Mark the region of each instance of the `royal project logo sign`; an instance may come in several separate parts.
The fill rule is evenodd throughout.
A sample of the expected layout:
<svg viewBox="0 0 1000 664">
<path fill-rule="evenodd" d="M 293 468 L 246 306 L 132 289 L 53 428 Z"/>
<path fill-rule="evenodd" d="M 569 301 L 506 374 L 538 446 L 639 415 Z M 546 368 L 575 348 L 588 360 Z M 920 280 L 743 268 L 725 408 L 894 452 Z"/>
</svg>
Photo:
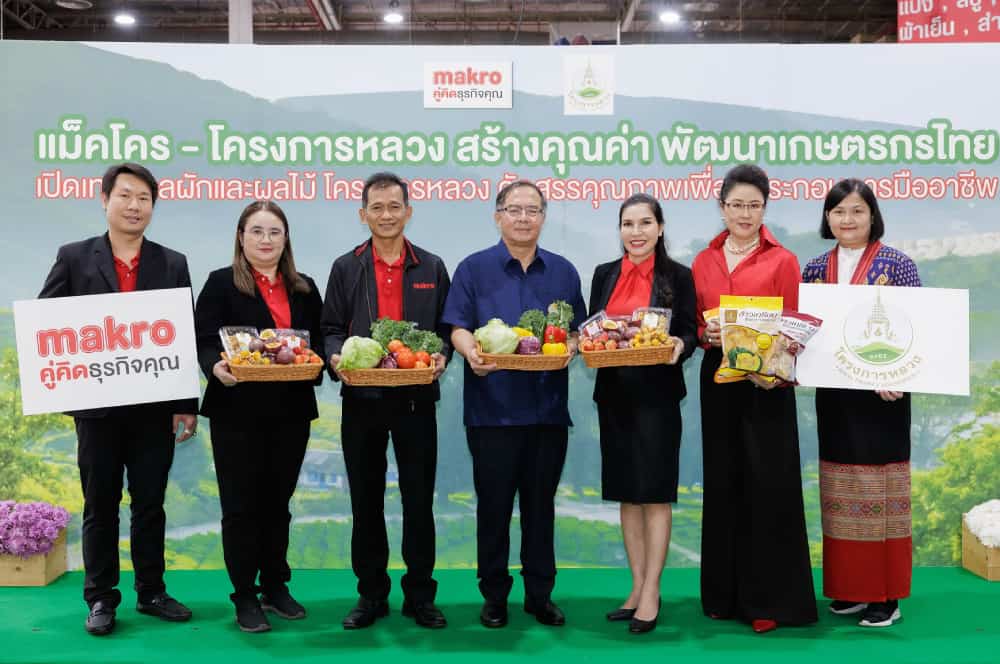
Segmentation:
<svg viewBox="0 0 1000 664">
<path fill-rule="evenodd" d="M 881 389 L 943 394 L 967 395 L 969 391 L 969 334 L 968 291 L 959 289 L 919 288 L 879 286 L 800 284 L 799 310 L 823 319 L 823 325 L 798 358 L 797 378 L 802 386 L 859 389 Z"/>
<path fill-rule="evenodd" d="M 450 62 L 428 62 L 424 64 L 424 108 L 432 109 L 441 108 L 462 108 L 466 109 L 483 108 L 512 108 L 512 62 L 482 62 L 452 61 Z"/>
<path fill-rule="evenodd" d="M 190 289 L 184 288 L 21 301 L 14 302 L 14 317 L 24 415 L 107 407 L 198 397 L 200 390 Z"/>
<path fill-rule="evenodd" d="M 614 115 L 614 60 L 612 55 L 567 55 L 563 59 L 564 115 Z"/>
</svg>

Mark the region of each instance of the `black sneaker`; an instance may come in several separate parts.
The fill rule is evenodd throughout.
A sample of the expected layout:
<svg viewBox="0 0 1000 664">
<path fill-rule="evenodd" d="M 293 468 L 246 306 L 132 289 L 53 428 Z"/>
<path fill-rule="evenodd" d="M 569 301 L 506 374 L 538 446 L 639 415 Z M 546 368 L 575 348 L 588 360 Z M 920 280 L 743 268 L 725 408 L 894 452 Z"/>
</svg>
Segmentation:
<svg viewBox="0 0 1000 664">
<path fill-rule="evenodd" d="M 251 633 L 267 632 L 271 630 L 271 626 L 263 610 L 260 601 L 255 597 L 234 599 L 236 611 L 236 621 L 241 631 Z"/>
<path fill-rule="evenodd" d="M 898 600 L 891 600 L 887 602 L 870 603 L 865 611 L 863 618 L 859 623 L 860 626 L 871 627 L 889 627 L 897 621 L 901 619 L 901 612 L 898 607 Z"/>
<path fill-rule="evenodd" d="M 290 620 L 296 620 L 306 618 L 306 611 L 304 607 L 292 597 L 288 591 L 284 590 L 268 594 L 266 593 L 262 594 L 260 598 L 260 604 L 263 610 L 272 612 L 283 618 Z"/>
<path fill-rule="evenodd" d="M 834 614 L 839 615 L 851 615 L 859 613 L 863 611 L 868 607 L 868 603 L 855 602 L 840 600 L 833 600 L 829 606 L 829 611 Z"/>
</svg>

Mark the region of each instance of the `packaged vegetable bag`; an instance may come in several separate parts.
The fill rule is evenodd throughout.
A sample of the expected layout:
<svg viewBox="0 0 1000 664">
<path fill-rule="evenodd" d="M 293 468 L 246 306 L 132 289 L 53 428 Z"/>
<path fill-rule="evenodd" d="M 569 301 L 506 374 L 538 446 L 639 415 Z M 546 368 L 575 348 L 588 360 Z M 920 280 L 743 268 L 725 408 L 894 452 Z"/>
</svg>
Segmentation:
<svg viewBox="0 0 1000 664">
<path fill-rule="evenodd" d="M 773 350 L 765 363 L 763 371 L 764 375 L 777 377 L 787 382 L 795 383 L 796 356 L 804 350 L 806 342 L 813 337 L 820 328 L 822 320 L 814 316 L 787 309 L 782 312 L 780 333 L 773 344 Z"/>
<path fill-rule="evenodd" d="M 727 383 L 745 379 L 747 373 L 763 374 L 765 365 L 776 350 L 775 341 L 780 332 L 783 303 L 783 297 L 721 295 L 719 313 L 723 357 L 714 379 L 718 383 Z"/>
</svg>

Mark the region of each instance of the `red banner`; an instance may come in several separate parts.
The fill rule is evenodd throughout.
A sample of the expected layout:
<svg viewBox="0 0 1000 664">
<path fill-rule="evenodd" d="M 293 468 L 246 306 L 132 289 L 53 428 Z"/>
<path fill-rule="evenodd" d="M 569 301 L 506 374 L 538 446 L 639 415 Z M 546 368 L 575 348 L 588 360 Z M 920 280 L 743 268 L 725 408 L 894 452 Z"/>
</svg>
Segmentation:
<svg viewBox="0 0 1000 664">
<path fill-rule="evenodd" d="M 997 0 L 898 0 L 897 26 L 899 43 L 954 42 L 1000 42 L 1000 5 Z"/>
</svg>

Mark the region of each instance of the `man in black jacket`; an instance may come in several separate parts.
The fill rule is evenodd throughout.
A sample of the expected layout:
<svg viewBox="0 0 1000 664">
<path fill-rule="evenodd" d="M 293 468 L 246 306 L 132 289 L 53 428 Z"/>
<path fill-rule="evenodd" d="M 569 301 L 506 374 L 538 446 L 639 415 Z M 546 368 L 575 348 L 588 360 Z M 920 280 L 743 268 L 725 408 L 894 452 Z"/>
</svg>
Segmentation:
<svg viewBox="0 0 1000 664">
<path fill-rule="evenodd" d="M 435 403 L 439 398 L 438 378 L 443 372 L 452 349 L 447 343 L 449 329 L 440 322 L 450 282 L 443 260 L 410 243 L 402 233 L 412 215 L 407 186 L 397 175 L 379 172 L 366 180 L 359 217 L 371 230 L 371 238 L 333 263 L 324 300 L 322 326 L 333 379 L 343 381 L 341 439 L 352 503 L 352 567 L 358 579 L 359 601 L 342 622 L 345 629 L 365 628 L 388 614 L 389 577 L 387 571 L 389 552 L 384 517 L 384 503 L 387 443 L 391 433 L 398 470 L 403 513 L 402 555 L 408 569 L 401 582 L 404 593 L 403 616 L 413 617 L 419 626 L 434 628 L 447 626 L 443 614 L 433 605 L 437 586 L 432 576 L 435 559 L 435 531 L 432 507 L 437 456 L 437 432 Z M 336 369 L 347 336 L 369 336 L 372 323 L 382 317 L 414 322 L 423 330 L 433 331 L 446 342 L 442 352 L 434 354 L 435 382 L 430 385 L 388 388 L 351 386 Z"/>
<path fill-rule="evenodd" d="M 79 469 L 84 499 L 82 546 L 85 573 L 84 598 L 90 608 L 85 629 L 96 636 L 112 633 L 121 593 L 116 587 L 119 581 L 119 508 L 125 471 L 131 502 L 131 549 L 138 611 L 174 622 L 190 620 L 191 611 L 166 593 L 164 581 L 164 541 L 166 520 L 163 505 L 175 444 L 193 437 L 197 423 L 197 398 L 71 412 L 77 432 Z M 110 167 L 103 176 L 101 198 L 109 226 L 106 234 L 62 246 L 38 298 L 48 298 L 191 287 L 185 256 L 144 238 L 144 231 L 150 222 L 158 191 L 156 180 L 147 169 L 137 164 L 126 163 Z"/>
</svg>

